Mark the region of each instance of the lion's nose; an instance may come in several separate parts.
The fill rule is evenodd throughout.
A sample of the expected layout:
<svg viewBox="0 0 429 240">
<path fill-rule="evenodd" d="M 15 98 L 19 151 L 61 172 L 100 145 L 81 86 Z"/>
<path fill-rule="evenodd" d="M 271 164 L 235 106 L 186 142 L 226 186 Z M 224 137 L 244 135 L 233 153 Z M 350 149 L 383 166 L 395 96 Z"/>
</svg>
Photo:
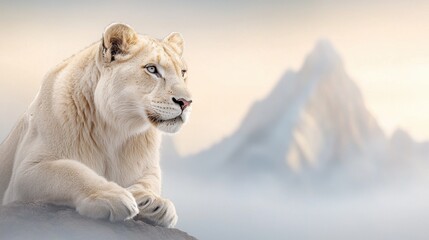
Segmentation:
<svg viewBox="0 0 429 240">
<path fill-rule="evenodd" d="M 187 107 L 191 105 L 192 101 L 193 100 L 188 100 L 190 101 L 183 99 L 185 98 L 181 98 L 177 99 L 173 97 L 172 100 L 173 102 L 177 104 L 181 107 L 182 111 L 186 109 Z"/>
</svg>

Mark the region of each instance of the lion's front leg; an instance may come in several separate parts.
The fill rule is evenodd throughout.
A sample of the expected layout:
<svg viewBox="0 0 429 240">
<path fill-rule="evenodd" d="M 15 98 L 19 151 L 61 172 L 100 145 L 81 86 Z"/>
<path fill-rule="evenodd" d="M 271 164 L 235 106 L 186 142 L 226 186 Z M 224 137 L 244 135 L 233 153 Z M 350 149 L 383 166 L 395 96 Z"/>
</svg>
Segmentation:
<svg viewBox="0 0 429 240">
<path fill-rule="evenodd" d="M 157 190 L 153 191 L 151 185 L 146 183 L 145 181 L 139 181 L 139 183 L 132 185 L 126 189 L 131 192 L 136 200 L 138 204 L 139 210 L 139 214 L 134 217 L 135 220 L 139 220 L 154 225 L 171 228 L 175 226 L 177 222 L 178 218 L 174 204 L 170 200 L 163 198 L 159 195 Z"/>
<path fill-rule="evenodd" d="M 77 161 L 66 159 L 46 161 L 37 162 L 28 160 L 19 167 L 17 175 L 7 192 L 6 203 L 18 200 L 21 201 L 38 201 L 74 207 L 82 215 L 94 218 L 108 218 L 112 221 L 122 221 L 134 217 L 138 212 L 138 206 L 132 194 L 114 182 L 110 182 L 98 175 L 91 169 Z"/>
</svg>

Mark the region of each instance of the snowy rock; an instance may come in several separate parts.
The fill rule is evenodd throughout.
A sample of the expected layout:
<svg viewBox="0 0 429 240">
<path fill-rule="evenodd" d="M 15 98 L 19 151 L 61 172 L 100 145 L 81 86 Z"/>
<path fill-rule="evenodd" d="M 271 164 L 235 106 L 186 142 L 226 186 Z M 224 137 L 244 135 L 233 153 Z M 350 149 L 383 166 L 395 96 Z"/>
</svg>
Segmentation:
<svg viewBox="0 0 429 240">
<path fill-rule="evenodd" d="M 129 221 L 113 223 L 103 220 L 94 220 L 79 215 L 75 210 L 65 207 L 35 203 L 14 203 L 0 207 L 0 239 L 16 240 L 29 239 L 62 239 L 66 240 L 71 239 L 111 240 L 116 239 L 165 240 L 194 240 L 195 238 L 179 230 L 152 226 L 142 222 L 130 220 Z"/>
</svg>

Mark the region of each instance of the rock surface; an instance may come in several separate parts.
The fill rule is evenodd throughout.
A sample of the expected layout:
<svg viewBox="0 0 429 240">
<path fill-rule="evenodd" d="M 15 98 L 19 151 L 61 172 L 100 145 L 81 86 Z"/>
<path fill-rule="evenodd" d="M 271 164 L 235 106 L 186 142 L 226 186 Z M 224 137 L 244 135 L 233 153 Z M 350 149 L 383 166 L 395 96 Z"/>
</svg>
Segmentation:
<svg viewBox="0 0 429 240">
<path fill-rule="evenodd" d="M 195 238 L 177 229 L 171 229 L 159 227 L 155 227 L 139 221 L 130 220 L 123 222 L 112 223 L 105 220 L 94 220 L 79 215 L 75 210 L 65 207 L 36 203 L 14 203 L 0 207 L 0 239 L 81 239 L 102 240 L 125 239 L 158 240 L 194 240 Z"/>
</svg>

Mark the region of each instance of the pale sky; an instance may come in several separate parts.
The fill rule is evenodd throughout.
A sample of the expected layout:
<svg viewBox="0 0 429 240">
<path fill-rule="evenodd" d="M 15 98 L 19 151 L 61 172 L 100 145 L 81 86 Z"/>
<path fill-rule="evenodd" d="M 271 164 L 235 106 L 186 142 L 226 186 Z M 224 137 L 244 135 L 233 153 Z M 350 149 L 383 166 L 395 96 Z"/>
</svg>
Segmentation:
<svg viewBox="0 0 429 240">
<path fill-rule="evenodd" d="M 419 140 L 429 139 L 429 42 L 429 1 L 333 1 L 225 1 L 211 2 L 187 0 L 179 2 L 105 1 L 101 4 L 91 1 L 77 1 L 65 5 L 54 1 L 16 1 L 13 5 L 0 1 L 0 130 L 0 138 L 4 138 L 34 97 L 45 73 L 56 64 L 99 39 L 105 26 L 116 21 L 128 23 L 139 32 L 161 38 L 173 31 L 181 32 L 186 42 L 184 55 L 189 67 L 189 84 L 194 96 L 193 111 L 190 123 L 175 137 L 181 154 L 198 152 L 232 133 L 237 128 L 245 114 L 255 101 L 266 96 L 282 75 L 289 69 L 298 70 L 306 56 L 320 38 L 330 40 L 342 57 L 347 71 L 360 87 L 368 107 L 388 134 L 398 127 L 404 128 Z"/>
</svg>

